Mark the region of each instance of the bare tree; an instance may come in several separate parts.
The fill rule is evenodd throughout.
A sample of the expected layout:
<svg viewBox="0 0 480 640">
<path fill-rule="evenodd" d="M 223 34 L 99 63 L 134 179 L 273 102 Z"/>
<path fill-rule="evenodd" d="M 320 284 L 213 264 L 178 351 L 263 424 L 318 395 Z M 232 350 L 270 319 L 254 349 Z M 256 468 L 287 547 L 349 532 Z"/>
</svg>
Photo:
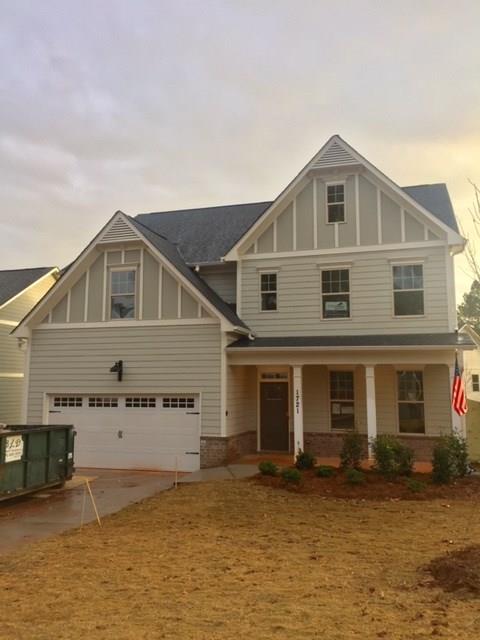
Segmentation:
<svg viewBox="0 0 480 640">
<path fill-rule="evenodd" d="M 473 182 L 469 180 L 474 190 L 474 200 L 472 206 L 468 209 L 471 221 L 473 224 L 473 231 L 468 234 L 465 231 L 464 225 L 460 224 L 463 237 L 468 237 L 468 241 L 465 248 L 465 256 L 468 266 L 475 281 L 480 282 L 480 254 L 478 250 L 480 247 L 480 188 Z"/>
</svg>

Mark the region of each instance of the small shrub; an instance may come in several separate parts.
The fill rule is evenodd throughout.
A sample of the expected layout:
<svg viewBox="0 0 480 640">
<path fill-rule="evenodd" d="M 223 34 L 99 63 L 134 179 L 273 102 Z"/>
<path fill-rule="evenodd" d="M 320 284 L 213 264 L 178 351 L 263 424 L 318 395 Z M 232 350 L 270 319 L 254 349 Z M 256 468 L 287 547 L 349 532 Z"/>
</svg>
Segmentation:
<svg viewBox="0 0 480 640">
<path fill-rule="evenodd" d="M 277 476 L 279 471 L 278 466 L 274 463 L 271 461 L 263 461 L 259 463 L 258 468 L 261 474 L 267 476 Z"/>
<path fill-rule="evenodd" d="M 305 451 L 299 450 L 295 460 L 295 467 L 299 470 L 306 470 L 311 469 L 315 466 L 316 462 L 315 457 L 311 454 Z"/>
<path fill-rule="evenodd" d="M 443 437 L 433 450 L 432 468 L 433 468 L 432 476 L 435 483 L 440 484 L 446 484 L 458 477 L 463 477 L 469 473 L 468 454 L 467 444 L 465 439 L 455 434 L 451 434 Z"/>
<path fill-rule="evenodd" d="M 284 481 L 289 484 L 299 484 L 301 479 L 301 475 L 297 468 L 286 468 L 281 471 L 281 476 Z"/>
<path fill-rule="evenodd" d="M 407 488 L 414 493 L 419 493 L 425 490 L 427 487 L 426 483 L 420 481 L 413 478 L 409 478 L 406 483 Z"/>
<path fill-rule="evenodd" d="M 412 450 L 393 436 L 385 434 L 378 436 L 372 440 L 372 448 L 375 460 L 375 469 L 386 478 L 392 479 L 400 475 L 407 476 L 413 472 L 414 454 Z"/>
<path fill-rule="evenodd" d="M 343 443 L 340 455 L 341 463 L 341 467 L 344 469 L 359 469 L 361 461 L 364 457 L 364 438 L 356 431 L 347 432 L 343 437 Z"/>
<path fill-rule="evenodd" d="M 348 483 L 353 485 L 357 485 L 362 484 L 366 481 L 366 475 L 362 472 L 357 469 L 351 468 L 346 470 L 345 475 Z"/>
<path fill-rule="evenodd" d="M 327 478 L 331 477 L 335 475 L 335 468 L 331 466 L 325 465 L 321 465 L 317 468 L 315 473 L 317 477 L 326 478 Z"/>
</svg>

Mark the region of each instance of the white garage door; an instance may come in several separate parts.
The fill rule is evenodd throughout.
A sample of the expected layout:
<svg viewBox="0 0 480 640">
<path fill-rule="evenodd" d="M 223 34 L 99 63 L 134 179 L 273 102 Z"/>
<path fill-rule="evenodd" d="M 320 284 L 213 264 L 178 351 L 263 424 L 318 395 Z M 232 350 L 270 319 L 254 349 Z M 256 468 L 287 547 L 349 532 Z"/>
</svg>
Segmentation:
<svg viewBox="0 0 480 640">
<path fill-rule="evenodd" d="M 73 424 L 77 432 L 75 443 L 75 466 L 88 467 L 120 469 L 174 470 L 176 465 L 179 471 L 194 471 L 200 467 L 200 428 L 199 397 L 195 395 L 128 395 L 124 396 L 110 395 L 59 395 L 49 396 L 49 423 L 54 424 Z"/>
</svg>

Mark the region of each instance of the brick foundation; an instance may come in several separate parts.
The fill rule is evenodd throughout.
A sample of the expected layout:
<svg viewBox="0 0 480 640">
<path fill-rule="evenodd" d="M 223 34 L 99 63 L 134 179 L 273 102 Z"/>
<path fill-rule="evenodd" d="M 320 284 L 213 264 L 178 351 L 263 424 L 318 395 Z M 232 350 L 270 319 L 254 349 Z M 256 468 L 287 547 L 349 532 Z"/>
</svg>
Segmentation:
<svg viewBox="0 0 480 640">
<path fill-rule="evenodd" d="M 306 432 L 304 435 L 304 449 L 309 452 L 319 457 L 338 457 L 341 451 L 343 442 L 343 434 L 337 433 L 328 433 Z M 415 452 L 415 460 L 419 461 L 431 461 L 432 454 L 434 446 L 438 443 L 439 437 L 415 435 L 398 435 L 395 437 Z M 365 454 L 367 450 L 367 436 L 365 433 L 364 438 Z"/>
<path fill-rule="evenodd" d="M 202 436 L 200 446 L 201 468 L 207 468 L 225 465 L 247 454 L 255 453 L 257 449 L 257 435 L 255 431 L 250 431 L 228 437 L 216 437 Z"/>
</svg>

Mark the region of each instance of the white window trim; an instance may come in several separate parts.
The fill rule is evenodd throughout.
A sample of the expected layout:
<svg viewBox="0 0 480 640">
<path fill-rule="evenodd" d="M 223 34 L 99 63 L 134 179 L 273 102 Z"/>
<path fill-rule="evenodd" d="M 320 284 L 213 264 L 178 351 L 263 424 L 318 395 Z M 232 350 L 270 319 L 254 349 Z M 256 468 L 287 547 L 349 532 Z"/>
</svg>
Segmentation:
<svg viewBox="0 0 480 640">
<path fill-rule="evenodd" d="M 352 319 L 351 287 L 351 276 L 350 278 L 351 267 L 347 265 L 337 265 L 331 266 L 323 265 L 319 265 L 320 271 L 320 316 L 322 321 L 330 322 L 333 321 L 351 321 Z M 341 270 L 347 270 L 349 279 L 349 289 L 348 293 L 349 299 L 349 316 L 337 318 L 329 317 L 324 317 L 323 306 L 323 296 L 345 295 L 347 292 L 334 294 L 334 293 L 323 293 L 323 279 L 322 275 L 324 271 L 339 271 Z"/>
<path fill-rule="evenodd" d="M 356 429 L 357 425 L 357 400 L 355 391 L 356 387 L 356 370 L 348 367 L 328 367 L 327 371 L 328 375 L 327 383 L 328 391 L 328 411 L 329 431 L 333 433 L 350 433 Z M 332 426 L 332 421 L 331 402 L 337 400 L 332 400 L 331 395 L 331 372 L 348 372 L 353 374 L 353 400 L 343 400 L 346 402 L 353 402 L 354 408 L 354 425 L 352 429 L 334 429 Z"/>
<path fill-rule="evenodd" d="M 259 299 L 259 312 L 263 314 L 272 314 L 278 313 L 279 309 L 279 300 L 278 291 L 279 287 L 278 278 L 278 270 L 272 269 L 258 270 Z M 275 289 L 276 297 L 276 309 L 268 310 L 264 310 L 262 307 L 262 293 L 274 293 L 272 292 L 262 292 L 262 275 L 272 275 L 276 275 L 276 291 Z"/>
<path fill-rule="evenodd" d="M 424 318 L 427 316 L 426 309 L 425 282 L 425 278 L 424 261 L 420 260 L 414 260 L 412 261 L 389 261 L 390 265 L 391 291 L 391 310 L 392 318 L 397 319 L 407 319 Z M 422 267 L 422 271 L 423 289 L 406 289 L 396 290 L 394 287 L 394 266 L 415 266 L 420 264 Z M 406 292 L 415 291 L 422 291 L 423 295 L 423 314 L 399 315 L 395 314 L 395 291 L 402 291 Z"/>
<path fill-rule="evenodd" d="M 337 181 L 331 181 L 325 182 L 325 204 L 326 211 L 325 213 L 326 219 L 325 221 L 327 225 L 331 225 L 346 224 L 347 220 L 346 219 L 346 180 L 341 180 Z M 329 213 L 328 206 L 329 208 L 328 197 L 328 186 L 337 186 L 342 184 L 344 188 L 344 198 L 343 202 L 344 210 L 344 217 L 343 221 L 337 222 L 329 222 Z M 341 203 L 329 203 L 332 204 L 343 204 Z"/>
<path fill-rule="evenodd" d="M 395 381 L 396 431 L 397 435 L 409 437 L 423 437 L 427 436 L 427 407 L 425 397 L 425 365 L 419 365 L 415 366 L 404 366 L 398 365 L 394 367 Z M 398 373 L 402 371 L 422 372 L 423 396 L 423 401 L 412 401 L 423 403 L 424 409 L 424 433 L 412 433 L 400 431 L 400 425 L 399 406 L 400 402 L 406 403 L 409 401 L 400 401 L 399 396 Z"/>
<path fill-rule="evenodd" d="M 108 268 L 108 321 L 113 322 L 121 321 L 120 322 L 136 320 L 139 318 L 138 311 L 138 290 L 139 286 L 138 279 L 138 273 L 139 269 L 135 264 L 131 265 L 112 266 Z M 124 271 L 135 271 L 135 290 L 134 294 L 125 294 L 128 295 L 133 295 L 134 299 L 134 314 L 133 318 L 112 318 L 111 313 L 112 295 L 112 272 L 121 272 Z"/>
</svg>

